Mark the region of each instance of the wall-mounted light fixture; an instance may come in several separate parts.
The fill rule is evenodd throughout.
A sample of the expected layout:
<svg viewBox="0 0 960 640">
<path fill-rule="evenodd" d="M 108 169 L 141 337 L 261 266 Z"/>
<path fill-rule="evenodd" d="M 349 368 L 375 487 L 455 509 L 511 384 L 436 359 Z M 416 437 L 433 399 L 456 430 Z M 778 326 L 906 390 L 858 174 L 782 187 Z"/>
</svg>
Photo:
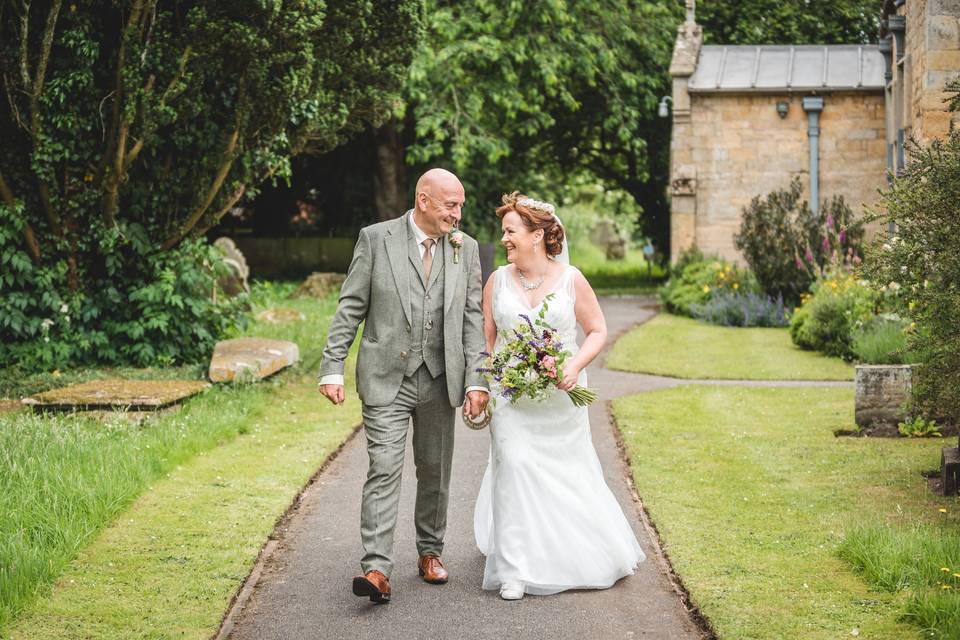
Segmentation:
<svg viewBox="0 0 960 640">
<path fill-rule="evenodd" d="M 788 114 L 790 105 L 788 101 L 778 101 L 776 105 L 776 109 L 779 116 L 783 120 Z"/>
<path fill-rule="evenodd" d="M 665 118 L 669 117 L 670 113 L 668 102 L 672 103 L 673 101 L 671 96 L 663 96 L 658 106 L 658 117 Z"/>
</svg>

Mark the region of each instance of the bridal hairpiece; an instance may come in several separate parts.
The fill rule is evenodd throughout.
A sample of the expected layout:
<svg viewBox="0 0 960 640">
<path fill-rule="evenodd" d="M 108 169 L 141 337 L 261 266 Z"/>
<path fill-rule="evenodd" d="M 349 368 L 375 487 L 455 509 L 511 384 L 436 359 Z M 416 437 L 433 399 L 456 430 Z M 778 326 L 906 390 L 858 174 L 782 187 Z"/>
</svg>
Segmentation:
<svg viewBox="0 0 960 640">
<path fill-rule="evenodd" d="M 551 215 L 555 215 L 555 208 L 552 204 L 530 198 L 523 198 L 517 201 L 518 205 L 534 209 L 545 212 Z"/>
</svg>

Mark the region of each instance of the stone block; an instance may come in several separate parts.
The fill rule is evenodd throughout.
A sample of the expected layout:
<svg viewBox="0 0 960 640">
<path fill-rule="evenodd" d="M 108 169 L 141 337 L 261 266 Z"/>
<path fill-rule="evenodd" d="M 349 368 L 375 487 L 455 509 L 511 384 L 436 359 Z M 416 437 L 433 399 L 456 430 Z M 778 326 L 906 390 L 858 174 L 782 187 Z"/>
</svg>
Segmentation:
<svg viewBox="0 0 960 640">
<path fill-rule="evenodd" d="M 960 16 L 960 0 L 931 0 L 928 12 L 929 15 L 934 16 L 946 15 L 949 16 Z"/>
<path fill-rule="evenodd" d="M 926 58 L 926 68 L 929 70 L 954 71 L 960 68 L 960 50 L 942 50 L 938 51 L 928 51 Z"/>
<path fill-rule="evenodd" d="M 941 465 L 940 471 L 943 494 L 947 496 L 958 495 L 958 479 L 960 479 L 960 450 L 955 446 L 942 448 Z"/>
<path fill-rule="evenodd" d="M 166 380 L 139 380 L 107 379 L 75 384 L 62 388 L 45 392 L 23 399 L 23 404 L 31 406 L 36 410 L 107 410 L 144 411 L 155 410 L 172 405 L 198 393 L 209 387 L 208 383 L 200 381 Z"/>
<path fill-rule="evenodd" d="M 935 15 L 928 18 L 927 31 L 927 48 L 931 50 L 954 50 L 960 48 L 960 21 L 957 17 L 951 16 Z"/>
<path fill-rule="evenodd" d="M 862 428 L 871 428 L 878 424 L 895 425 L 904 419 L 903 406 L 910 400 L 912 385 L 912 365 L 856 365 L 855 370 L 855 421 Z"/>
<path fill-rule="evenodd" d="M 877 139 L 879 136 L 877 129 L 852 129 L 847 132 L 847 138 L 854 140 L 870 140 Z"/>
<path fill-rule="evenodd" d="M 209 368 L 208 376 L 212 382 L 228 382 L 240 379 L 259 380 L 293 364 L 299 360 L 299 346 L 292 342 L 253 337 L 220 341 L 216 344 Z"/>
<path fill-rule="evenodd" d="M 295 298 L 300 297 L 305 297 L 322 298 L 334 292 L 338 292 L 342 284 L 346 278 L 345 274 L 328 272 L 315 272 L 308 276 L 305 280 L 291 296 Z"/>
</svg>

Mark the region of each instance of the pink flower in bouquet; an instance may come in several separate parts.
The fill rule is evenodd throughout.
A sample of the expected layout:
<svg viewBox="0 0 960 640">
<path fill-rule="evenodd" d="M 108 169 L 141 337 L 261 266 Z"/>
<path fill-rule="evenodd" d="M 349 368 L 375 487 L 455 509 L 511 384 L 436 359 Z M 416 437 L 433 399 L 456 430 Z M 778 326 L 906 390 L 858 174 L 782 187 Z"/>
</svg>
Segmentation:
<svg viewBox="0 0 960 640">
<path fill-rule="evenodd" d="M 454 263 L 459 263 L 460 257 L 460 250 L 463 245 L 463 239 L 464 241 L 463 233 L 457 228 L 455 227 L 450 230 L 448 237 L 448 241 L 453 248 L 453 253 Z"/>
<path fill-rule="evenodd" d="M 555 379 L 557 377 L 556 362 L 556 358 L 546 354 L 540 361 L 541 366 L 542 366 L 547 377 Z"/>
</svg>

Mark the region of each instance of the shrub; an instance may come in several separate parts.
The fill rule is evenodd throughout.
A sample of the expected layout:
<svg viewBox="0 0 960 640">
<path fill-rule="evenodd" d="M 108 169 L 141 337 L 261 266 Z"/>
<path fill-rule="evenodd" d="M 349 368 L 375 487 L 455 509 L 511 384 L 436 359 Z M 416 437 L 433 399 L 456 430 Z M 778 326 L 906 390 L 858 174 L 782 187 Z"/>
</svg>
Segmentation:
<svg viewBox="0 0 960 640">
<path fill-rule="evenodd" d="M 111 229 L 94 228 L 89 231 L 107 257 L 91 287 L 71 293 L 57 288 L 68 268 L 63 260 L 52 265 L 34 264 L 20 247 L 18 234 L 23 228 L 23 220 L 0 205 L 0 262 L 8 266 L 0 279 L 0 293 L 5 301 L 0 310 L 0 368 L 14 366 L 20 371 L 27 372 L 87 364 L 169 365 L 200 360 L 209 354 L 216 339 L 228 328 L 243 323 L 246 295 L 235 298 L 214 295 L 216 277 L 226 273 L 222 252 L 201 239 L 187 241 L 171 251 L 155 252 L 141 227 L 121 223 Z"/>
<path fill-rule="evenodd" d="M 794 304 L 813 282 L 829 265 L 859 261 L 859 249 L 863 233 L 863 223 L 854 220 L 853 212 L 841 196 L 825 201 L 815 214 L 806 201 L 801 200 L 803 189 L 799 178 L 795 176 L 788 189 L 775 191 L 762 198 L 757 195 L 743 211 L 740 230 L 735 236 L 735 245 L 743 254 L 763 291 L 772 296 L 780 295 Z"/>
<path fill-rule="evenodd" d="M 871 319 L 880 297 L 865 281 L 857 280 L 852 274 L 834 273 L 814 283 L 812 295 L 802 297 L 802 306 L 796 309 L 790 320 L 790 334 L 794 343 L 805 349 L 820 351 L 828 355 L 850 359 L 854 357 L 852 338 L 854 328 L 862 325 Z"/>
<path fill-rule="evenodd" d="M 903 172 L 883 195 L 871 219 L 884 222 L 886 230 L 893 226 L 894 232 L 885 231 L 868 251 L 865 269 L 871 280 L 899 289 L 904 298 L 906 312 L 917 327 L 908 337 L 909 347 L 923 355 L 914 380 L 914 401 L 921 413 L 952 423 L 960 423 L 960 263 L 960 216 L 957 211 L 960 200 L 960 130 L 955 129 L 942 139 L 934 139 L 925 150 L 914 146 L 910 150 L 910 161 Z"/>
<path fill-rule="evenodd" d="M 750 292 L 756 290 L 756 283 L 750 272 L 719 258 L 697 260 L 687 259 L 681 271 L 674 270 L 674 274 L 660 290 L 660 300 L 670 312 L 690 316 L 692 306 L 705 304 L 714 296 L 724 292 Z"/>
<path fill-rule="evenodd" d="M 864 323 L 862 327 L 855 329 L 852 338 L 852 351 L 857 361 L 867 364 L 902 364 L 909 363 L 913 358 L 907 351 L 907 339 L 906 332 L 910 326 L 896 315 L 886 317 L 878 316 Z"/>
<path fill-rule="evenodd" d="M 691 306 L 692 317 L 717 325 L 745 327 L 783 327 L 787 325 L 783 299 L 779 296 L 775 299 L 760 293 L 749 292 L 745 293 L 722 292 L 714 296 L 704 304 L 695 304 Z"/>
</svg>

